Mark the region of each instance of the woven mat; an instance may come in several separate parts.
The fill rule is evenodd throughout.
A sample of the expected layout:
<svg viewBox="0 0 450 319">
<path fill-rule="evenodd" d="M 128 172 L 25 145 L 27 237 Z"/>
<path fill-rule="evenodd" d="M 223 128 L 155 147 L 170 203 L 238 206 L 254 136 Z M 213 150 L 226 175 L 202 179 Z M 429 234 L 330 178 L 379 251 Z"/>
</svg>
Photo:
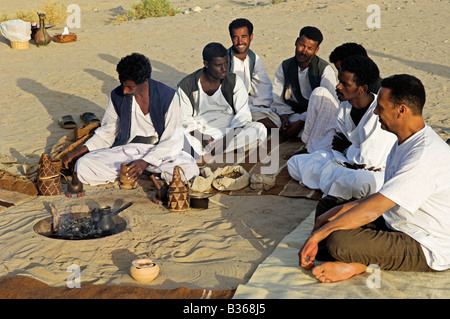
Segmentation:
<svg viewBox="0 0 450 319">
<path fill-rule="evenodd" d="M 253 153 L 247 152 L 244 158 L 239 161 L 228 163 L 224 160 L 220 163 L 207 164 L 206 166 L 211 168 L 212 172 L 219 167 L 224 167 L 230 165 L 241 165 L 250 175 L 263 173 L 269 170 L 271 174 L 276 176 L 276 182 L 274 187 L 268 190 L 253 190 L 248 186 L 242 189 L 234 191 L 222 191 L 229 195 L 243 196 L 274 195 L 296 198 L 306 198 L 318 200 L 322 197 L 322 192 L 318 190 L 313 190 L 301 185 L 296 181 L 292 179 L 288 172 L 286 164 L 289 158 L 294 154 L 305 147 L 304 143 L 299 139 L 290 139 L 272 148 L 269 140 L 267 148 L 264 152 L 257 150 Z M 268 154 L 260 157 L 261 153 Z"/>
<path fill-rule="evenodd" d="M 229 299 L 234 295 L 234 290 L 218 290 L 190 289 L 183 287 L 172 289 L 156 289 L 131 286 L 117 286 L 97 285 L 89 284 L 76 289 L 64 287 L 52 287 L 36 279 L 19 276 L 14 277 L 0 278 L 0 298 L 5 299 Z"/>
</svg>

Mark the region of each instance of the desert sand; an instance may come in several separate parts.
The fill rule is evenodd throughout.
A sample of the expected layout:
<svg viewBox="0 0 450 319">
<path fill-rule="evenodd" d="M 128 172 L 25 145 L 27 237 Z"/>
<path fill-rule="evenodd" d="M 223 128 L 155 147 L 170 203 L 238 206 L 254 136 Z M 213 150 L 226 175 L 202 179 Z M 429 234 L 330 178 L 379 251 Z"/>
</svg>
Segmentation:
<svg viewBox="0 0 450 319">
<path fill-rule="evenodd" d="M 89 110 L 101 117 L 107 104 L 109 92 L 119 84 L 115 67 L 120 58 L 136 51 L 150 57 L 153 68 L 152 77 L 173 87 L 186 75 L 202 66 L 201 51 L 206 44 L 214 41 L 229 46 L 228 24 L 235 18 L 244 17 L 252 21 L 255 27 L 251 48 L 261 56 L 271 79 L 281 61 L 293 55 L 295 40 L 302 26 L 314 25 L 323 31 L 324 39 L 318 55 L 327 60 L 334 47 L 346 42 L 356 42 L 362 44 L 379 67 L 383 77 L 398 73 L 413 74 L 422 80 L 428 93 L 424 115 L 426 122 L 447 141 L 450 137 L 448 83 L 450 77 L 448 23 L 450 8 L 448 1 L 385 1 L 377 3 L 381 10 L 381 28 L 369 28 L 366 21 L 371 13 L 366 10 L 371 1 L 300 1 L 292 0 L 274 5 L 269 1 L 198 0 L 170 1 L 181 13 L 174 16 L 111 24 L 111 20 L 123 9 L 128 10 L 135 0 L 76 0 L 81 9 L 81 28 L 69 30 L 77 34 L 78 41 L 64 44 L 53 42 L 46 47 L 37 47 L 32 40 L 28 50 L 12 50 L 8 40 L 0 36 L 0 128 L 0 154 L 15 157 L 18 165 L 1 164 L 0 168 L 22 176 L 24 164 L 36 164 L 41 154 L 50 152 L 55 143 L 69 131 L 58 126 L 58 118 L 70 113 L 80 125 L 79 115 Z M 315 200 L 277 196 L 232 196 L 217 194 L 213 198 L 229 208 L 211 204 L 209 210 L 193 210 L 183 213 L 173 213 L 150 202 L 149 193 L 141 188 L 126 192 L 113 185 L 106 187 L 86 187 L 86 197 L 68 200 L 64 195 L 52 197 L 37 196 L 0 212 L 0 279 L 22 276 L 35 279 L 53 287 L 65 287 L 69 273 L 66 268 L 75 263 L 82 269 L 81 285 L 131 286 L 162 289 L 188 288 L 219 291 L 235 289 L 248 281 L 256 267 L 272 252 L 278 242 L 306 218 L 316 205 Z M 128 222 L 126 231 L 106 238 L 79 242 L 50 239 L 35 233 L 32 226 L 49 215 L 48 202 L 64 207 L 70 205 L 114 204 L 133 201 L 134 205 L 120 214 Z M 144 256 L 154 259 L 161 267 L 161 274 L 152 282 L 145 285 L 136 283 L 129 275 L 129 267 L 133 259 Z M 28 11 L 37 7 L 30 1 L 2 1 L 0 11 L 12 15 L 19 10 Z M 62 32 L 64 24 L 47 30 L 51 35 Z M 121 294 L 108 296 L 122 298 L 134 295 L 128 290 Z M 202 9 L 197 12 L 189 11 L 197 6 Z"/>
</svg>

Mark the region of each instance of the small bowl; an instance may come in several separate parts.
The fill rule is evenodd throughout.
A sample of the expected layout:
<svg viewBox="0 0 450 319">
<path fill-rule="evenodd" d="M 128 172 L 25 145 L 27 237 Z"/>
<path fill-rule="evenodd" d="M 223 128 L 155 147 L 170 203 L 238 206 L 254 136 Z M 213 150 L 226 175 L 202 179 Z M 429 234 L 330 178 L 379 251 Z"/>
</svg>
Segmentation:
<svg viewBox="0 0 450 319">
<path fill-rule="evenodd" d="M 132 262 L 130 269 L 130 273 L 133 278 L 137 281 L 143 283 L 147 283 L 152 281 L 158 276 L 160 269 L 158 265 L 150 259 L 145 258 L 143 259 L 137 259 Z"/>
</svg>

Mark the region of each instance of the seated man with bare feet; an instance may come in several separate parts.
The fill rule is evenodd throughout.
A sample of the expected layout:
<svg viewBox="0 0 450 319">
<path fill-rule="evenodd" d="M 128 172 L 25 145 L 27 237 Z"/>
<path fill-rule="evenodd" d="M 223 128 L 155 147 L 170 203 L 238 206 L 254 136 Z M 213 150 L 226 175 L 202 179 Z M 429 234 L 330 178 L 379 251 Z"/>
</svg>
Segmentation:
<svg viewBox="0 0 450 319">
<path fill-rule="evenodd" d="M 378 115 L 382 128 L 395 134 L 398 138 L 389 155 L 385 172 L 385 181 L 383 187 L 376 193 L 362 199 L 332 207 L 326 198 L 319 201 L 314 229 L 299 253 L 299 265 L 306 269 L 311 269 L 316 278 L 322 282 L 334 282 L 344 280 L 365 272 L 368 265 L 378 265 L 381 270 L 416 271 L 442 271 L 450 268 L 450 220 L 448 216 L 450 209 L 450 147 L 423 121 L 422 112 L 425 101 L 425 90 L 419 79 L 409 75 L 396 75 L 382 80 L 377 106 L 373 113 Z M 328 260 L 314 268 L 315 257 L 319 260 Z"/>
</svg>

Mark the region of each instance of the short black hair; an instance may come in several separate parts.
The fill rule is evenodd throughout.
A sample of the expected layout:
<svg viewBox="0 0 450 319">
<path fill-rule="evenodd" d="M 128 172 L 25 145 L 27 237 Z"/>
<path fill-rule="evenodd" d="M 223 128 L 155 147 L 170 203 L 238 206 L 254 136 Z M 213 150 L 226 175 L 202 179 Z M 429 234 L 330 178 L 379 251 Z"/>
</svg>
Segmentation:
<svg viewBox="0 0 450 319">
<path fill-rule="evenodd" d="M 122 58 L 117 65 L 116 70 L 119 76 L 119 81 L 122 83 L 128 80 L 134 81 L 137 85 L 142 84 L 145 80 L 150 79 L 152 70 L 151 64 L 149 59 L 143 55 L 138 53 L 132 53 L 132 54 Z"/>
<path fill-rule="evenodd" d="M 318 28 L 311 26 L 305 26 L 307 27 L 303 27 L 300 31 L 299 36 L 300 39 L 303 36 L 311 40 L 319 42 L 318 43 L 319 46 L 323 40 L 323 36 L 321 32 Z"/>
<path fill-rule="evenodd" d="M 407 105 L 412 111 L 416 115 L 421 115 L 426 101 L 426 96 L 425 89 L 421 81 L 417 78 L 411 75 L 405 74 L 398 74 L 382 79 L 381 84 L 382 88 L 387 88 L 391 90 L 390 95 L 390 99 L 394 104 L 396 106 L 403 104 Z"/>
<path fill-rule="evenodd" d="M 203 60 L 207 62 L 211 62 L 214 58 L 219 57 L 221 58 L 227 56 L 227 50 L 222 44 L 215 42 L 214 42 L 207 44 L 204 48 L 202 53 L 203 57 Z"/>
<path fill-rule="evenodd" d="M 247 27 L 249 34 L 249 35 L 253 34 L 253 24 L 247 19 L 243 18 L 239 18 L 237 19 L 236 19 L 230 23 L 228 28 L 229 30 L 230 36 L 232 36 L 232 30 L 237 29 L 244 27 Z"/>
<path fill-rule="evenodd" d="M 340 72 L 346 71 L 354 74 L 354 80 L 358 86 L 366 85 L 369 87 L 375 82 L 379 79 L 379 69 L 373 60 L 366 56 L 354 55 L 356 56 L 351 56 L 345 59 L 341 62 L 341 68 Z"/>
<path fill-rule="evenodd" d="M 329 57 L 329 61 L 332 63 L 335 63 L 339 61 L 343 61 L 345 59 L 350 56 L 359 55 L 364 56 L 368 56 L 367 52 L 363 46 L 359 44 L 352 42 L 348 42 L 350 43 L 345 43 L 335 48 L 331 53 Z"/>
</svg>

